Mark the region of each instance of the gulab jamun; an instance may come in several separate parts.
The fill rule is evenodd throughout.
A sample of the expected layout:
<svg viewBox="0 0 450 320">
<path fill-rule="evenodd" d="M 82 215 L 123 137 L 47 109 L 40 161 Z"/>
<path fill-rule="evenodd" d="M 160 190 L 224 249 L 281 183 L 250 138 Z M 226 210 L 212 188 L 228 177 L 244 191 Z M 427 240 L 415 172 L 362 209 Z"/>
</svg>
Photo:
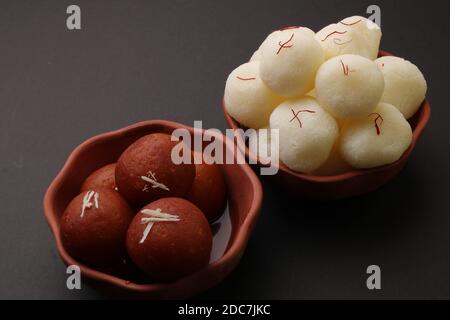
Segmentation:
<svg viewBox="0 0 450 320">
<path fill-rule="evenodd" d="M 184 199 L 173 198 L 163 198 L 153 202 L 146 206 L 135 216 L 129 227 L 127 235 L 127 250 L 132 261 L 144 272 L 156 281 L 172 281 L 201 269 L 209 263 L 212 246 L 212 235 L 210 227 L 203 213 L 192 203 Z"/>
<path fill-rule="evenodd" d="M 142 206 L 158 199 L 165 197 L 185 197 L 191 187 L 195 174 L 195 164 L 174 164 L 171 158 L 172 149 L 179 143 L 175 141 L 171 141 L 171 135 L 160 133 L 154 133 L 141 138 L 128 147 L 120 157 L 117 164 L 115 175 L 116 183 L 120 193 L 134 206 Z"/>
<path fill-rule="evenodd" d="M 79 261 L 86 263 L 100 266 L 120 261 L 126 252 L 125 241 L 128 227 L 133 218 L 134 214 L 127 203 L 117 191 L 105 188 L 98 188 L 83 192 L 73 199 L 66 208 L 61 219 L 60 226 L 61 237 L 65 248 L 69 254 Z"/>
<path fill-rule="evenodd" d="M 197 206 L 205 215 L 209 222 L 212 222 L 219 218 L 222 214 L 226 204 L 226 184 L 220 167 L 216 164 L 210 164 L 203 163 L 199 164 L 196 164 L 196 174 L 189 193 L 187 199 Z"/>
<path fill-rule="evenodd" d="M 116 189 L 115 177 L 115 173 L 116 163 L 113 163 L 106 165 L 95 171 L 86 179 L 82 185 L 81 190 L 82 192 L 98 188 Z"/>
</svg>

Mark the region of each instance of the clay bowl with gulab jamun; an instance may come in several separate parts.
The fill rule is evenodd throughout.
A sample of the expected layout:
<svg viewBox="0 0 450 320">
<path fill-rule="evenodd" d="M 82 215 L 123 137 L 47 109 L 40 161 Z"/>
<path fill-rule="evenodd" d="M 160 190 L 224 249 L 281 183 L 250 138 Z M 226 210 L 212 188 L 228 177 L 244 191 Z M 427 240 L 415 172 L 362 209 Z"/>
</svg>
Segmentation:
<svg viewBox="0 0 450 320">
<path fill-rule="evenodd" d="M 399 159 L 389 164 L 367 169 L 358 169 L 345 165 L 338 169 L 342 172 L 337 174 L 324 171 L 325 172 L 304 173 L 292 170 L 286 165 L 280 161 L 278 166 L 270 164 L 278 168 L 277 174 L 268 177 L 276 184 L 291 194 L 313 200 L 333 200 L 347 198 L 368 193 L 377 189 L 393 178 L 402 170 L 421 136 L 429 120 L 431 111 L 429 101 L 425 99 L 416 113 L 407 120 L 411 126 L 412 132 L 412 139 L 410 145 L 404 152 Z M 251 152 L 247 145 L 240 139 L 240 144 L 245 145 L 245 153 L 248 161 L 257 167 L 263 167 L 267 166 L 267 160 L 259 158 L 255 153 Z M 222 101 L 222 107 L 225 119 L 229 127 L 234 130 L 247 128 L 234 119 L 228 112 L 224 101 Z M 384 51 L 379 51 L 379 57 L 392 56 L 392 54 Z M 295 113 L 292 119 L 297 120 Z"/>
<path fill-rule="evenodd" d="M 194 158 L 204 160 L 202 151 L 210 142 L 202 142 L 202 150 L 192 151 L 194 137 L 205 132 L 173 122 L 157 120 L 143 122 L 115 131 L 99 135 L 84 142 L 73 151 L 60 172 L 47 190 L 44 201 L 45 216 L 54 235 L 57 249 L 66 265 L 79 265 L 83 280 L 109 293 L 129 297 L 156 299 L 187 298 L 203 291 L 221 282 L 239 262 L 258 217 L 262 199 L 262 190 L 259 180 L 247 164 L 222 164 L 194 160 Z M 214 135 L 215 145 L 223 147 L 223 157 L 233 145 L 224 135 Z M 178 141 L 172 137 L 173 130 L 184 129 L 192 141 Z M 174 163 L 171 150 L 181 146 L 184 161 Z"/>
</svg>

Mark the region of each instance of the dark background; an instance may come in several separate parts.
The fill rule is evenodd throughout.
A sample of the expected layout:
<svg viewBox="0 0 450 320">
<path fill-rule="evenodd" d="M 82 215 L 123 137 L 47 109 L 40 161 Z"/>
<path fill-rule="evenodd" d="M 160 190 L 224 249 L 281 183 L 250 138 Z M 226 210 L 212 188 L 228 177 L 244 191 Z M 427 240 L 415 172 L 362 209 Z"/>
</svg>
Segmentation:
<svg viewBox="0 0 450 320">
<path fill-rule="evenodd" d="M 348 16 L 365 14 L 368 4 L 378 4 L 382 11 L 382 48 L 413 61 L 421 68 L 428 82 L 428 95 L 432 108 L 432 119 L 406 167 L 396 179 L 372 194 L 338 202 L 310 202 L 285 196 L 273 186 L 264 181 L 264 202 L 261 216 L 241 263 L 223 283 L 198 298 L 302 299 L 326 298 L 450 298 L 450 140 L 450 109 L 448 104 L 449 44 L 449 1 L 346 1 L 12 1 L 0 0 L 0 298 L 31 298 L 86 299 L 107 297 L 86 285 L 81 291 L 67 291 L 65 269 L 57 254 L 52 236 L 43 215 L 42 201 L 46 188 L 58 172 L 72 149 L 89 137 L 147 119 L 168 119 L 192 125 L 194 120 L 203 120 L 205 127 L 226 128 L 220 105 L 226 77 L 234 68 L 248 59 L 268 32 L 280 26 L 303 25 L 317 31 L 324 26 Z M 79 4 L 82 11 L 82 31 L 66 30 L 66 9 L 69 4 Z M 372 264 L 380 265 L 382 272 L 382 290 L 376 292 L 366 289 L 366 267 Z"/>
</svg>

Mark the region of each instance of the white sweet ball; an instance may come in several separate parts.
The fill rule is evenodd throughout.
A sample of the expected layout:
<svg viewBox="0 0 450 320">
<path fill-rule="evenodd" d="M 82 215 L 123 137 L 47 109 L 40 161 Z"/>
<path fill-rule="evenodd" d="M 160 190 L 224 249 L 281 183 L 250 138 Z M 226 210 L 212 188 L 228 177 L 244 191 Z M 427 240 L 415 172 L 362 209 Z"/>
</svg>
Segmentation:
<svg viewBox="0 0 450 320">
<path fill-rule="evenodd" d="M 307 28 L 300 27 L 280 30 L 272 33 L 261 46 L 259 50 L 261 54 L 260 69 L 260 75 L 265 84 L 275 92 L 280 95 L 286 97 L 293 97 L 305 94 L 313 89 L 315 73 L 324 60 L 323 50 L 319 43 L 315 40 L 313 31 Z"/>
<path fill-rule="evenodd" d="M 414 115 L 424 100 L 427 89 L 427 84 L 423 75 L 416 65 L 402 58 L 390 56 L 386 56 L 375 60 L 384 77 L 385 87 L 381 100 L 383 102 L 390 103 L 399 109 L 406 119 L 408 119 Z"/>
<path fill-rule="evenodd" d="M 345 117 L 366 116 L 376 107 L 380 100 L 384 89 L 384 79 L 382 74 L 375 62 L 361 56 L 353 55 L 343 55 L 332 58 L 324 63 L 319 69 L 316 76 L 315 87 L 317 98 L 320 104 L 335 117 Z"/>
<path fill-rule="evenodd" d="M 256 61 L 260 61 L 261 59 L 261 54 L 259 50 L 256 50 L 252 55 L 249 61 L 251 62 Z"/>
<path fill-rule="evenodd" d="M 317 41 L 322 45 L 326 59 L 343 54 L 353 54 L 360 55 L 372 60 L 376 59 L 378 55 L 379 47 L 382 34 L 379 26 L 370 20 L 360 16 L 353 16 L 344 19 L 337 23 L 326 26 L 316 34 Z"/>
<path fill-rule="evenodd" d="M 372 114 L 357 118 L 350 119 L 345 122 L 341 131 L 340 142 L 340 152 L 345 161 L 357 168 L 372 168 L 392 163 L 398 160 L 410 145 L 412 140 L 412 130 L 409 124 L 395 106 L 385 103 L 380 103 Z"/>
<path fill-rule="evenodd" d="M 260 128 L 268 125 L 270 115 L 273 110 L 283 99 L 278 96 L 267 87 L 262 81 L 259 74 L 259 62 L 256 61 L 243 64 L 231 72 L 227 79 L 224 94 L 224 104 L 228 114 L 241 124 L 247 127 L 256 128 Z"/>
<path fill-rule="evenodd" d="M 334 118 L 321 107 L 316 100 L 310 97 L 304 97 L 286 101 L 279 105 L 272 113 L 270 117 L 270 127 L 273 129 L 279 129 L 279 156 L 281 161 L 292 170 L 300 172 L 308 173 L 312 172 L 321 166 L 327 159 L 338 135 L 338 126 Z"/>
<path fill-rule="evenodd" d="M 331 151 L 329 156 L 325 162 L 318 169 L 314 171 L 314 175 L 323 176 L 329 176 L 341 174 L 348 172 L 355 169 L 347 163 L 341 156 L 340 151 L 339 139 L 337 139 Z"/>
<path fill-rule="evenodd" d="M 299 31 L 302 27 L 296 26 L 287 26 L 274 31 L 269 34 L 260 45 L 256 51 L 254 52 L 249 61 L 260 61 L 262 57 L 261 53 L 261 49 L 269 43 L 273 42 L 273 39 L 281 32 L 288 31 L 286 30 L 291 30 L 295 32 Z M 302 31 L 310 34 L 314 36 L 315 35 L 313 31 L 305 27 Z"/>
</svg>

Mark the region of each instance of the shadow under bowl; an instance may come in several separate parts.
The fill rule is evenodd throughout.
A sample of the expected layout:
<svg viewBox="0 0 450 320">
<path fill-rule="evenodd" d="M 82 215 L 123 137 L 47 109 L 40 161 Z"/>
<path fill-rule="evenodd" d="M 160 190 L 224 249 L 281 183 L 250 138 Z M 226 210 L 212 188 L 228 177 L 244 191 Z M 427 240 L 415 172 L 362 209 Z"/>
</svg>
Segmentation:
<svg viewBox="0 0 450 320">
<path fill-rule="evenodd" d="M 411 144 L 401 157 L 396 162 L 386 165 L 369 169 L 355 169 L 342 174 L 329 176 L 319 176 L 295 172 L 280 162 L 278 172 L 273 176 L 268 176 L 271 180 L 289 193 L 309 199 L 316 200 L 334 200 L 347 198 L 368 193 L 377 189 L 393 178 L 402 170 L 416 145 L 426 126 L 429 120 L 431 111 L 429 102 L 425 99 L 421 106 L 414 116 L 408 120 L 413 130 L 413 135 Z M 222 101 L 222 107 L 225 119 L 230 129 L 236 130 L 244 127 L 227 113 L 223 100 Z M 245 149 L 246 157 L 257 167 L 267 166 L 260 162 L 256 154 L 251 153 L 246 144 Z M 380 51 L 378 56 L 392 56 L 392 54 L 384 51 Z"/>
<path fill-rule="evenodd" d="M 212 240 L 226 242 L 219 245 L 221 252 L 214 252 L 214 244 L 212 255 L 216 257 L 204 268 L 194 273 L 170 283 L 149 283 L 148 279 L 141 277 L 137 274 L 129 274 L 127 269 L 126 276 L 85 265 L 75 260 L 65 249 L 62 243 L 60 232 L 60 219 L 67 205 L 74 197 L 80 193 L 80 187 L 87 176 L 94 171 L 102 166 L 116 161 L 124 150 L 135 141 L 145 135 L 158 132 L 170 134 L 176 129 L 186 129 L 194 138 L 194 128 L 173 122 L 161 120 L 151 120 L 138 123 L 113 132 L 105 133 L 94 137 L 84 142 L 73 151 L 62 169 L 47 190 L 44 200 L 44 213 L 55 239 L 58 252 L 66 265 L 79 265 L 84 280 L 108 293 L 128 298 L 173 299 L 186 298 L 199 293 L 221 282 L 234 268 L 238 263 L 244 251 L 258 217 L 262 201 L 262 187 L 257 177 L 247 164 L 240 164 L 220 165 L 227 184 L 228 210 L 231 231 L 228 236 Z M 222 135 L 214 137 L 221 140 L 224 149 L 231 144 L 226 144 L 226 137 Z"/>
</svg>

